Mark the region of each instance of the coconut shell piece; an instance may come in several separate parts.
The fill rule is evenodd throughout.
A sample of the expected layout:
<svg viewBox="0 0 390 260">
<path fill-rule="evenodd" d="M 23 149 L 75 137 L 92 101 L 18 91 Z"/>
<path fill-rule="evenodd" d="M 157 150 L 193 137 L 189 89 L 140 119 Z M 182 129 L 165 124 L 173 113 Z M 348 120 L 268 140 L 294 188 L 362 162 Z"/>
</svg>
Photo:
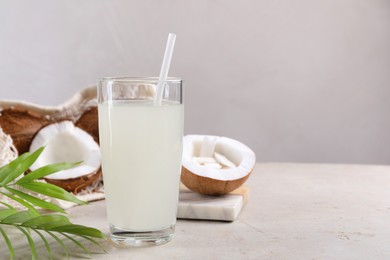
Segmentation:
<svg viewBox="0 0 390 260">
<path fill-rule="evenodd" d="M 45 181 L 52 184 L 60 187 L 66 190 L 75 194 L 76 194 L 90 186 L 93 186 L 102 181 L 102 172 L 101 167 L 95 174 L 95 172 L 76 178 L 60 180 L 45 178 Z"/>
<path fill-rule="evenodd" d="M 49 124 L 49 120 L 43 117 L 39 114 L 20 107 L 13 107 L 4 109 L 1 113 L 0 120 L 0 126 L 3 128 L 4 132 L 10 135 L 16 148 L 20 154 L 28 152 L 30 144 L 36 132 L 44 126 Z"/>
<path fill-rule="evenodd" d="M 223 195 L 228 193 L 240 187 L 249 177 L 252 171 L 245 176 L 239 179 L 233 180 L 222 180 L 214 179 L 197 175 L 182 167 L 181 177 L 181 181 L 186 187 L 195 192 L 207 195 Z"/>
<path fill-rule="evenodd" d="M 87 109 L 84 112 L 75 125 L 80 128 L 89 133 L 98 144 L 99 142 L 98 119 L 98 110 L 96 106 L 94 106 Z"/>
</svg>

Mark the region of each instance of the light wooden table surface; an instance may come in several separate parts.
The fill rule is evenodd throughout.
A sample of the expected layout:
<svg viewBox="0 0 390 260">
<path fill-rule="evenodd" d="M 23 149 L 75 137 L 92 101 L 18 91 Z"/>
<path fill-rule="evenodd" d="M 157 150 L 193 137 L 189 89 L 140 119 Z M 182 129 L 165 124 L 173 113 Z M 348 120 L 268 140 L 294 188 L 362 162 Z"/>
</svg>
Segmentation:
<svg viewBox="0 0 390 260">
<path fill-rule="evenodd" d="M 250 199 L 235 222 L 225 222 L 178 220 L 176 227 L 176 235 L 173 241 L 159 247 L 118 249 L 107 243 L 108 254 L 91 255 L 93 259 L 257 259 L 390 259 L 390 166 L 335 165 L 270 163 L 257 165 L 246 185 L 250 186 Z M 77 207 L 70 210 L 73 222 L 92 226 L 108 232 L 104 200 L 87 206 Z M 44 253 L 44 248 L 39 249 Z"/>
</svg>

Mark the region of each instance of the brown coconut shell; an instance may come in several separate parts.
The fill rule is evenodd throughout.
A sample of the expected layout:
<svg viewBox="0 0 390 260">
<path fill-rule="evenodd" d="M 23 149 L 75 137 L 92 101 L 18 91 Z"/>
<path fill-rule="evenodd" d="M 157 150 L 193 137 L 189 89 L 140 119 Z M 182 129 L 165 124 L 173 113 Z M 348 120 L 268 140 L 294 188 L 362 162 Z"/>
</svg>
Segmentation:
<svg viewBox="0 0 390 260">
<path fill-rule="evenodd" d="M 101 168 L 96 172 L 92 173 L 76 178 L 57 180 L 46 178 L 44 178 L 46 182 L 60 187 L 66 190 L 75 194 L 76 194 L 90 186 L 93 186 L 102 181 L 102 172 Z"/>
<path fill-rule="evenodd" d="M 186 187 L 195 192 L 207 195 L 223 195 L 228 193 L 240 187 L 249 177 L 253 169 L 249 173 L 243 177 L 239 179 L 226 181 L 200 176 L 188 170 L 184 167 L 182 167 L 181 177 L 181 181 Z"/>
<path fill-rule="evenodd" d="M 40 114 L 21 107 L 12 107 L 1 110 L 0 125 L 3 129 L 4 132 L 10 135 L 17 150 L 19 154 L 21 154 L 29 151 L 29 148 L 33 138 L 38 131 L 43 127 L 50 123 L 50 121 Z"/>
<path fill-rule="evenodd" d="M 84 112 L 78 120 L 75 125 L 80 128 L 89 133 L 98 144 L 99 144 L 99 140 L 98 121 L 98 110 L 96 106 L 88 108 L 85 112 L 84 110 Z"/>
</svg>

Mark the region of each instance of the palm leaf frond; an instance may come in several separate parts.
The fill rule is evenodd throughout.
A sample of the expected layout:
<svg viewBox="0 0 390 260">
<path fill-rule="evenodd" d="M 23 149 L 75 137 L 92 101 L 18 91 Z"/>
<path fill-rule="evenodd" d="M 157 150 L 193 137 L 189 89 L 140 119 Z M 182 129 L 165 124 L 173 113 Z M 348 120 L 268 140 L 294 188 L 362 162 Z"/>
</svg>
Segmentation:
<svg viewBox="0 0 390 260">
<path fill-rule="evenodd" d="M 25 235 L 27 239 L 30 246 L 32 256 L 32 260 L 36 260 L 37 258 L 37 254 L 34 240 L 33 239 L 29 233 L 30 232 L 28 232 L 23 228 L 19 226 L 14 226 L 18 229 Z"/>
<path fill-rule="evenodd" d="M 0 194 L 22 205 L 25 209 L 20 209 L 0 200 L 0 233 L 8 248 L 10 259 L 14 259 L 15 255 L 15 250 L 12 245 L 12 241 L 2 226 L 5 226 L 19 230 L 27 239 L 31 251 L 32 259 L 37 259 L 36 247 L 33 235 L 29 230 L 33 230 L 42 241 L 49 255 L 51 260 L 53 257 L 48 238 L 54 239 L 63 249 L 67 258 L 69 255 L 68 250 L 61 238 L 57 235 L 59 234 L 76 245 L 86 253 L 90 254 L 90 251 L 76 238 L 82 238 L 96 245 L 105 252 L 103 248 L 99 243 L 97 239 L 105 239 L 105 234 L 94 228 L 81 225 L 73 224 L 65 214 L 64 210 L 58 206 L 43 199 L 35 197 L 35 193 L 50 197 L 73 202 L 79 204 L 86 204 L 70 193 L 59 187 L 51 184 L 37 181 L 37 180 L 55 172 L 73 167 L 81 162 L 71 163 L 58 163 L 41 167 L 21 177 L 20 176 L 28 170 L 42 152 L 44 148 L 40 148 L 36 152 L 23 154 L 10 163 L 5 165 L 0 168 Z M 36 207 L 58 213 L 42 214 Z"/>
<path fill-rule="evenodd" d="M 0 181 L 1 185 L 3 186 L 9 183 L 14 180 L 21 175 L 27 170 L 30 168 L 30 167 L 36 160 L 42 152 L 44 148 L 42 146 L 41 148 L 32 153 L 25 153 L 9 164 L 10 168 L 8 172 L 6 171 L 1 173 L 1 177 L 3 177 Z M 19 163 L 19 160 L 16 164 L 15 161 L 19 159 L 21 157 L 23 158 L 22 159 Z"/>
<path fill-rule="evenodd" d="M 78 241 L 74 238 L 69 235 L 68 235 L 65 233 L 61 232 L 60 234 L 62 235 L 71 241 L 84 251 L 85 253 L 90 254 L 90 251 Z"/>
<path fill-rule="evenodd" d="M 35 212 L 38 216 L 39 214 L 39 213 L 34 207 L 32 204 L 25 200 L 15 196 L 9 193 L 1 192 L 0 193 L 1 194 L 8 197 L 13 200 L 19 203 L 28 209 Z"/>
<path fill-rule="evenodd" d="M 73 202 L 77 204 L 86 204 L 86 202 L 80 200 L 65 190 L 57 186 L 48 183 L 36 182 L 24 182 L 19 184 L 22 187 L 31 191 L 39 193 L 50 197 L 68 201 Z"/>
<path fill-rule="evenodd" d="M 32 204 L 41 208 L 46 209 L 53 211 L 64 213 L 66 212 L 60 207 L 50 202 L 45 201 L 36 197 L 30 195 L 26 193 L 19 190 L 14 189 L 9 187 L 5 187 L 6 190 L 22 199 L 26 201 L 28 201 Z"/>
<path fill-rule="evenodd" d="M 59 245 L 60 243 L 60 245 L 64 251 L 66 258 L 69 258 L 69 254 L 67 248 L 61 239 L 57 236 L 51 232 L 50 231 L 46 231 L 47 233 L 48 234 L 56 240 Z"/>
<path fill-rule="evenodd" d="M 14 259 L 15 255 L 15 253 L 11 242 L 8 236 L 4 230 L 0 227 L 0 232 L 2 235 L 7 245 L 10 255 L 10 259 Z"/>
<path fill-rule="evenodd" d="M 76 162 L 74 163 L 59 163 L 47 165 L 39 168 L 31 172 L 20 179 L 15 183 L 19 184 L 33 181 L 35 180 L 40 179 L 46 176 L 59 171 L 69 169 L 74 167 L 80 164 L 82 162 Z"/>
<path fill-rule="evenodd" d="M 51 249 L 47 240 L 43 234 L 37 230 L 35 229 L 31 229 L 35 231 L 42 240 L 44 243 L 46 249 L 49 255 L 49 259 L 53 259 L 53 257 Z"/>
</svg>

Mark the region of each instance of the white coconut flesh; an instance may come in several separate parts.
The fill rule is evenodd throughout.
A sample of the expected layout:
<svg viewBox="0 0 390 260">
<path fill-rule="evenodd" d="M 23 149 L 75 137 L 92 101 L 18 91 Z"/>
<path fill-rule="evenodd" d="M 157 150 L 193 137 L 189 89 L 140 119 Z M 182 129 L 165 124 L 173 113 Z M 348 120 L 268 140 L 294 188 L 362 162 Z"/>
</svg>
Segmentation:
<svg viewBox="0 0 390 260">
<path fill-rule="evenodd" d="M 226 181 L 239 179 L 244 177 L 251 172 L 255 164 L 256 160 L 254 152 L 244 144 L 235 140 L 225 137 L 212 136 L 194 135 L 188 135 L 184 137 L 183 156 L 183 166 L 189 171 L 199 176 Z"/>
<path fill-rule="evenodd" d="M 62 122 L 51 124 L 41 129 L 34 138 L 30 147 L 30 152 L 35 151 L 41 147 L 46 146 L 42 153 L 30 168 L 32 170 L 36 169 L 49 164 L 64 162 L 82 162 L 81 164 L 73 168 L 57 172 L 47 176 L 45 178 L 56 180 L 73 179 L 96 172 L 100 168 L 101 158 L 99 145 L 93 140 L 92 136 L 83 130 L 77 127 L 70 121 L 62 121 Z"/>
</svg>

